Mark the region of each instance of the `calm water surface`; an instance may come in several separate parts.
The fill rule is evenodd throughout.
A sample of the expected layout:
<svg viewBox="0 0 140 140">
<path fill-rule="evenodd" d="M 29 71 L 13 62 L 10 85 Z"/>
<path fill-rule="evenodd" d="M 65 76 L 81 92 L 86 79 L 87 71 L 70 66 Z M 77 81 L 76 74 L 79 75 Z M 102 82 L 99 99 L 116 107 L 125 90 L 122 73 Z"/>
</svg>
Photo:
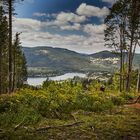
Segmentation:
<svg viewBox="0 0 140 140">
<path fill-rule="evenodd" d="M 86 77 L 86 74 L 80 73 L 67 73 L 65 74 L 60 76 L 50 77 L 49 76 L 49 80 L 57 81 L 71 79 L 75 77 L 76 76 L 83 78 Z M 39 78 L 28 78 L 27 82 L 28 82 L 29 85 L 38 86 L 38 85 L 42 85 L 44 81 L 46 81 L 47 78 L 43 77 L 45 78 L 41 78 L 37 77 Z"/>
</svg>

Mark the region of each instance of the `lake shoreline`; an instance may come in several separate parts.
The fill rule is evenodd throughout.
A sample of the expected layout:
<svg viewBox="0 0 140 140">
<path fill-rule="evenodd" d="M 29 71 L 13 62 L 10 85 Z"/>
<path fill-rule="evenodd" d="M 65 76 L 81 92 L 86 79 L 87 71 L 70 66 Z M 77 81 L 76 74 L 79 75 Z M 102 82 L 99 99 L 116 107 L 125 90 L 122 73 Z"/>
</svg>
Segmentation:
<svg viewBox="0 0 140 140">
<path fill-rule="evenodd" d="M 79 73 L 86 74 L 89 72 L 81 71 L 67 71 L 68 72 L 53 73 L 55 74 L 50 73 L 46 74 L 48 73 L 44 74 L 36 74 L 34 75 L 28 74 L 28 78 L 40 78 L 53 77 L 64 75 L 68 73 Z"/>
<path fill-rule="evenodd" d="M 67 73 L 62 75 L 50 77 L 28 77 L 27 81 L 28 85 L 35 86 L 41 86 L 42 85 L 44 81 L 48 80 L 53 81 L 64 81 L 70 79 L 74 79 L 72 78 L 77 77 L 86 78 L 87 76 L 87 74 L 81 73 Z"/>
</svg>

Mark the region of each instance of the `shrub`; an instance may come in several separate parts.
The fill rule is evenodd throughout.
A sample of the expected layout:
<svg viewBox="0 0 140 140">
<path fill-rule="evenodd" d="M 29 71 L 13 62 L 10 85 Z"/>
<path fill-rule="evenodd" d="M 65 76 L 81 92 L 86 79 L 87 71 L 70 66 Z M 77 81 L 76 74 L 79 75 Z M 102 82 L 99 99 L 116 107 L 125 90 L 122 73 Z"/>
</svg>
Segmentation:
<svg viewBox="0 0 140 140">
<path fill-rule="evenodd" d="M 0 124 L 6 125 L 17 124 L 24 120 L 25 120 L 26 123 L 31 124 L 37 123 L 40 119 L 44 117 L 47 118 L 64 118 L 69 117 L 72 112 L 78 110 L 90 111 L 99 112 L 112 109 L 115 105 L 121 105 L 125 103 L 126 99 L 130 99 L 133 95 L 120 94 L 116 93 L 112 95 L 112 94 L 106 91 L 107 92 L 102 92 L 98 90 L 99 84 L 98 82 L 94 88 L 93 86 L 95 85 L 91 84 L 88 89 L 89 90 L 85 91 L 82 86 L 82 84 L 79 80 L 77 83 L 72 84 L 71 82 L 67 81 L 68 82 L 57 83 L 55 82 L 47 83 L 47 87 L 43 89 L 36 90 L 26 89 L 22 89 L 11 96 L 1 96 L 0 99 L 0 119 L 5 121 L 1 121 Z"/>
<path fill-rule="evenodd" d="M 125 99 L 119 96 L 111 96 L 111 101 L 112 101 L 114 105 L 121 105 L 125 103 Z"/>
</svg>

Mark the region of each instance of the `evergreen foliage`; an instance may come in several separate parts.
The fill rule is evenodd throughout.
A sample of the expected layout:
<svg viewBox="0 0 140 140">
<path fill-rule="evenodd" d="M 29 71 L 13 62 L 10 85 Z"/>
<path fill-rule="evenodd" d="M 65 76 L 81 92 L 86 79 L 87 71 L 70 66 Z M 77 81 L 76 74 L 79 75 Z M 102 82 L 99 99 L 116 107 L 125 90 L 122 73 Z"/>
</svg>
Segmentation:
<svg viewBox="0 0 140 140">
<path fill-rule="evenodd" d="M 139 41 L 140 35 L 140 1 L 136 0 L 118 0 L 112 7 L 110 10 L 110 14 L 106 17 L 105 22 L 105 23 L 107 27 L 105 31 L 105 37 L 106 45 L 110 47 L 114 47 L 115 51 L 120 55 L 120 74 L 119 72 L 120 78 L 120 91 L 123 91 L 130 92 L 131 87 L 132 83 L 133 59 L 134 59 L 135 51 L 137 46 L 140 45 Z M 125 72 L 126 69 L 126 74 L 124 74 Z M 126 64 L 126 68 L 125 66 Z"/>
<path fill-rule="evenodd" d="M 12 91 L 13 91 L 17 88 L 21 87 L 27 79 L 27 75 L 26 60 L 24 55 L 22 51 L 22 49 L 20 43 L 19 34 L 17 33 L 15 38 L 10 49 L 11 60 L 10 58 L 9 60 L 9 35 L 9 25 L 7 16 L 4 14 L 6 14 L 6 10 L 4 6 L 4 5 L 0 7 L 0 94 L 5 93 L 7 93 L 9 90 L 9 82 L 10 80 L 11 90 Z M 9 77 L 9 65 L 11 68 L 11 76 L 13 77 Z M 10 63 L 8 62 L 11 61 Z"/>
</svg>

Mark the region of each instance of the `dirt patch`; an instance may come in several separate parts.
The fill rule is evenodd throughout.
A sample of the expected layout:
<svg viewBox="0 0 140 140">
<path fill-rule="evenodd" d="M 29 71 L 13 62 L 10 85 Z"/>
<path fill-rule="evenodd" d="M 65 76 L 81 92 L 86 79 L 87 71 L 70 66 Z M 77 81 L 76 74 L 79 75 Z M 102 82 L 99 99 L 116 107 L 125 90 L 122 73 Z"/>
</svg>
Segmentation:
<svg viewBox="0 0 140 140">
<path fill-rule="evenodd" d="M 129 105 L 129 107 L 131 107 L 135 108 L 140 109 L 140 104 L 138 103 L 134 104 Z"/>
</svg>

